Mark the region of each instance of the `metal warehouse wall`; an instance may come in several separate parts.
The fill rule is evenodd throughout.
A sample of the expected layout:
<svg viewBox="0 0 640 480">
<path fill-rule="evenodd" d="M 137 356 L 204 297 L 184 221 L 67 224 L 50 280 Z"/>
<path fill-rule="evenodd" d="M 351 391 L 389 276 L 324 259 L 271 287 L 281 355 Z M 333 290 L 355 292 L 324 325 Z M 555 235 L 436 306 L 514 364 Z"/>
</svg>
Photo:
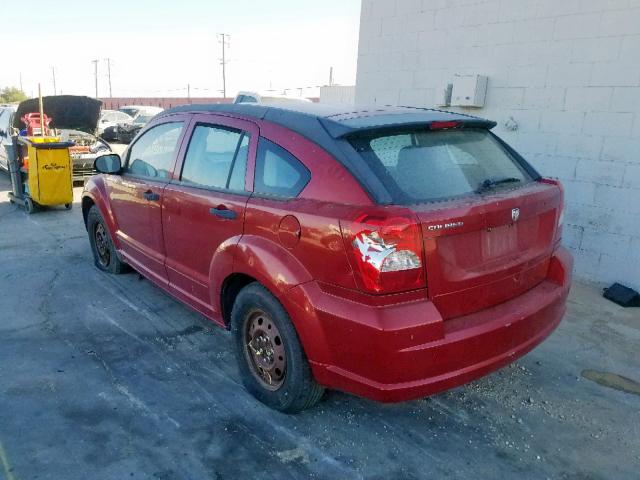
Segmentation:
<svg viewBox="0 0 640 480">
<path fill-rule="evenodd" d="M 576 256 L 576 276 L 603 283 L 620 280 L 640 290 L 640 0 L 362 0 L 356 98 L 357 103 L 368 103 L 434 106 L 437 91 L 453 80 L 454 74 L 477 74 L 489 76 L 485 107 L 478 109 L 452 109 L 489 118 L 499 122 L 494 131 L 518 149 L 542 174 L 560 178 L 566 187 L 567 205 L 565 216 L 564 242 Z M 504 127 L 512 118 L 519 128 L 513 132 Z"/>
</svg>

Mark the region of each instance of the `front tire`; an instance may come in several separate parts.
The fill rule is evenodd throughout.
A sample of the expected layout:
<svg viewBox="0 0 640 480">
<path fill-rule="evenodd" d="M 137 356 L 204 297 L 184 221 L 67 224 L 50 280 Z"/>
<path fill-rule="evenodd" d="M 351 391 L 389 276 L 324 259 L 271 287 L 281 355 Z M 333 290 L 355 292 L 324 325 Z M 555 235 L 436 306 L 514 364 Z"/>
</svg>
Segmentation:
<svg viewBox="0 0 640 480">
<path fill-rule="evenodd" d="M 115 274 L 121 274 L 128 271 L 128 265 L 120 260 L 118 256 L 114 245 L 105 222 L 97 207 L 95 205 L 90 208 L 87 218 L 87 227 L 90 242 L 95 264 L 98 269 Z"/>
<path fill-rule="evenodd" d="M 300 343 L 295 329 L 286 311 L 280 303 L 268 290 L 258 283 L 252 283 L 243 289 L 238 295 L 234 304 L 231 317 L 231 327 L 236 349 L 236 355 L 244 387 L 256 398 L 271 408 L 287 413 L 297 413 L 311 407 L 320 400 L 325 390 L 315 381 L 305 354 Z"/>
</svg>

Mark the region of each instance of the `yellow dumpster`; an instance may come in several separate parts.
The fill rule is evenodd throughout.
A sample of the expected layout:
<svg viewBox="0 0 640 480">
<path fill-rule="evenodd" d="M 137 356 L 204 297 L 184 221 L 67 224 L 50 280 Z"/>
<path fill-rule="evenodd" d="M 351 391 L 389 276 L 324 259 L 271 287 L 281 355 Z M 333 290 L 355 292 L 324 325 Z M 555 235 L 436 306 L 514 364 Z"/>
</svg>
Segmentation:
<svg viewBox="0 0 640 480">
<path fill-rule="evenodd" d="M 74 146 L 74 142 L 61 142 L 59 137 L 25 137 L 20 140 L 27 145 L 26 170 L 27 174 L 25 206 L 29 211 L 38 206 L 64 205 L 70 210 L 73 200 L 72 163 L 68 147 Z"/>
</svg>

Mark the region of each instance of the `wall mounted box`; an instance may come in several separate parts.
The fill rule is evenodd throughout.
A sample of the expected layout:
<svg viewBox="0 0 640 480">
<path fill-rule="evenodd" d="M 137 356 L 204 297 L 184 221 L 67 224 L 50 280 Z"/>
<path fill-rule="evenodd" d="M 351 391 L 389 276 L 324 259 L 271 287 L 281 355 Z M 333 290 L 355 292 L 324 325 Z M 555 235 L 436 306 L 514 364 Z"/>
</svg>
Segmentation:
<svg viewBox="0 0 640 480">
<path fill-rule="evenodd" d="M 482 108 L 485 104 L 485 100 L 487 87 L 488 77 L 480 75 L 456 75 L 453 80 L 453 86 L 451 102 L 451 106 Z"/>
</svg>

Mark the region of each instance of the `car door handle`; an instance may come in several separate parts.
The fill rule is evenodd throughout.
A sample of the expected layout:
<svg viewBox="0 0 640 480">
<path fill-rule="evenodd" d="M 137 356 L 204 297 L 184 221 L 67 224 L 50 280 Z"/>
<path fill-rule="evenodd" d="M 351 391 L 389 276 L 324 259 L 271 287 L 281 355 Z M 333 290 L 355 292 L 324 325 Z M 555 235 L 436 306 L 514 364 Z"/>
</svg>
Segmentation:
<svg viewBox="0 0 640 480">
<path fill-rule="evenodd" d="M 144 198 L 149 201 L 157 201 L 160 199 L 160 195 L 151 191 L 152 190 L 149 190 L 145 192 L 144 191 L 143 196 Z"/>
<path fill-rule="evenodd" d="M 220 205 L 217 207 L 210 209 L 210 214 L 222 218 L 232 220 L 237 218 L 237 214 L 235 211 L 228 209 L 225 205 Z"/>
</svg>

